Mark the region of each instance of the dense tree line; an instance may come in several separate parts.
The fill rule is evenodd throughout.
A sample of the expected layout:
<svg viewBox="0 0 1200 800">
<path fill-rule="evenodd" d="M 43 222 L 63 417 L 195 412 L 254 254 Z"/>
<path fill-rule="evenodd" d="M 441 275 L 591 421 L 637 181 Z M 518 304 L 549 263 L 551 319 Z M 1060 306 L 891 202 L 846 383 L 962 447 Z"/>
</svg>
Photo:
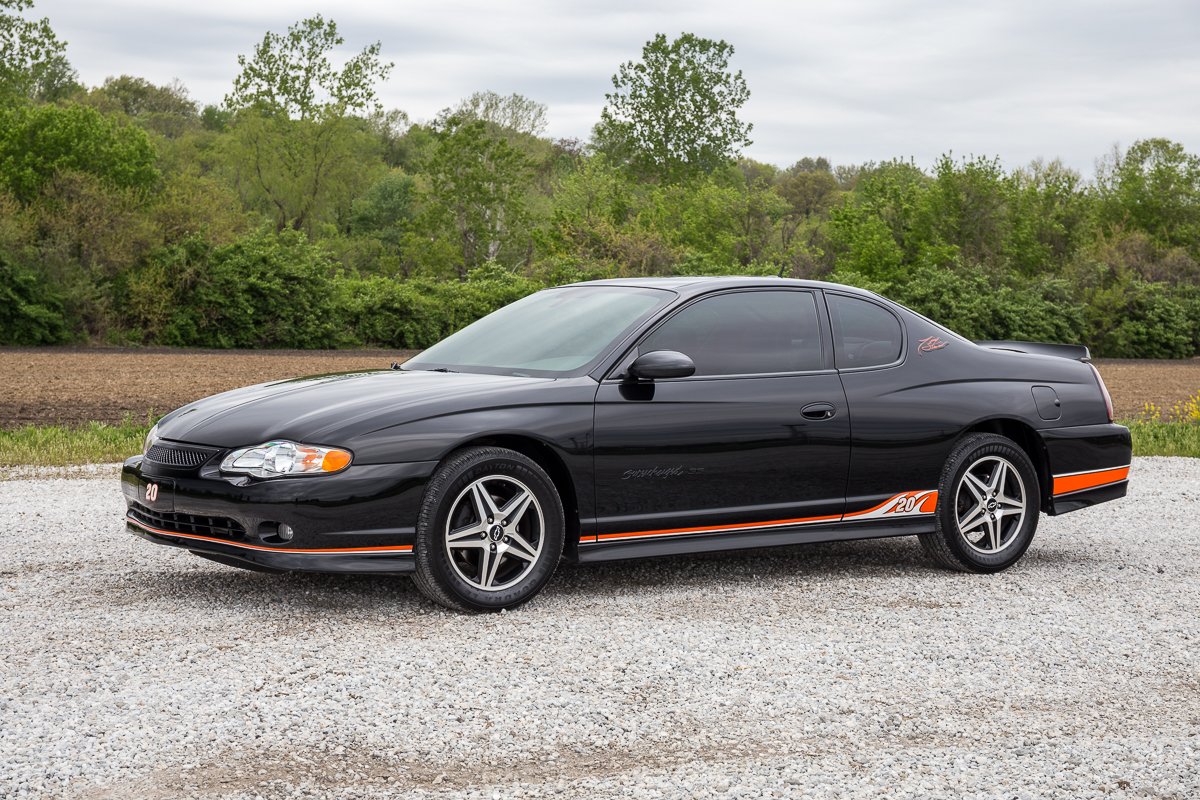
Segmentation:
<svg viewBox="0 0 1200 800">
<path fill-rule="evenodd" d="M 1008 171 L 996 159 L 944 156 L 928 171 L 907 160 L 840 166 L 809 156 L 784 169 L 739 157 L 753 130 L 738 116 L 750 89 L 729 64 L 733 47 L 690 35 L 648 41 L 641 59 L 618 66 L 603 113 L 589 142 L 545 138 L 546 107 L 523 96 L 478 92 L 421 124 L 379 106 L 375 89 L 391 75 L 377 42 L 340 65 L 330 55 L 344 43 L 333 21 L 314 16 L 253 46 L 223 103 L 201 108 L 180 84 L 159 85 L 124 74 L 91 88 L 80 86 L 48 21 L 29 19 L 30 0 L 0 0 L 0 344 L 36 344 L 89 341 L 225 347 L 424 346 L 486 312 L 543 286 L 596 277 L 684 274 L 771 274 L 832 280 L 873 288 L 971 337 L 1085 342 L 1105 356 L 1186 357 L 1200 352 L 1200 158 L 1167 139 L 1147 139 L 1102 157 L 1091 181 L 1053 160 Z"/>
</svg>

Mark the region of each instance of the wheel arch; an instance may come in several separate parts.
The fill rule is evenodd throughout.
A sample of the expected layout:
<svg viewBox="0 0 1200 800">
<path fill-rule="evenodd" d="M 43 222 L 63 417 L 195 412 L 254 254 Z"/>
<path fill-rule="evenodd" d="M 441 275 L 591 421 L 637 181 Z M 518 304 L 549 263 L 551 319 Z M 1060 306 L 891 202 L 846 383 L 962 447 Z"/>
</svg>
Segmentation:
<svg viewBox="0 0 1200 800">
<path fill-rule="evenodd" d="M 534 461 L 545 471 L 558 491 L 562 502 L 566 528 L 565 533 L 564 554 L 573 561 L 577 554 L 581 527 L 577 489 L 571 474 L 562 458 L 551 445 L 535 437 L 518 434 L 488 434 L 460 443 L 439 461 L 445 461 L 455 453 L 468 448 L 486 446 L 502 447 L 522 454 Z"/>
<path fill-rule="evenodd" d="M 1034 467 L 1039 483 L 1039 507 L 1044 512 L 1048 512 L 1052 506 L 1052 488 L 1053 482 L 1050 471 L 1048 453 L 1043 441 L 1034 428 L 1019 419 L 1002 417 L 997 417 L 977 422 L 962 431 L 959 439 L 973 433 L 990 433 L 1000 435 L 1013 441 L 1026 453 Z"/>
</svg>

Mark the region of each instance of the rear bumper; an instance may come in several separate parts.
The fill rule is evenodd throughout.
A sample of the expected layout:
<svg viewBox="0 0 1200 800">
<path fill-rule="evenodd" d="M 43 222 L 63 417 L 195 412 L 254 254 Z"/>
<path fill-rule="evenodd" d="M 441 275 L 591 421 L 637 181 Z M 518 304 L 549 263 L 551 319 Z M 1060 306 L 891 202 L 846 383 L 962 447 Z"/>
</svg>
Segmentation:
<svg viewBox="0 0 1200 800">
<path fill-rule="evenodd" d="M 1043 506 L 1045 511 L 1053 516 L 1126 496 L 1132 455 L 1132 443 L 1130 431 L 1122 425 L 1104 424 L 1052 429 L 1039 431 L 1046 450 L 1050 473 Z"/>
</svg>

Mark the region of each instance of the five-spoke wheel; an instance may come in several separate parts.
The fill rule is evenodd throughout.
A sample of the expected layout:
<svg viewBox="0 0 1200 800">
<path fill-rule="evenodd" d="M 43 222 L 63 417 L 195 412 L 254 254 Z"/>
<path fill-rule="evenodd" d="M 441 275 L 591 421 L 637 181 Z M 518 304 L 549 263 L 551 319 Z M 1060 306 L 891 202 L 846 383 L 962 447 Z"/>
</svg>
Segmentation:
<svg viewBox="0 0 1200 800">
<path fill-rule="evenodd" d="M 533 597 L 550 578 L 562 553 L 565 527 L 561 501 L 553 481 L 535 461 L 520 453 L 499 447 L 477 447 L 455 453 L 442 464 L 429 482 L 419 517 L 415 545 L 416 583 L 427 596 L 446 607 L 463 610 L 495 610 L 514 607 Z"/>
<path fill-rule="evenodd" d="M 958 529 L 970 547 L 984 554 L 999 553 L 1012 542 L 1021 529 L 1026 513 L 1024 484 L 1018 471 L 1009 461 L 999 456 L 985 456 L 978 459 L 965 470 L 959 482 L 956 498 L 956 513 Z"/>
<path fill-rule="evenodd" d="M 474 481 L 462 491 L 453 503 L 445 528 L 445 542 L 451 565 L 462 580 L 484 591 L 500 591 L 519 583 L 535 565 L 542 550 L 545 524 L 541 508 L 531 490 L 517 479 L 503 475 L 488 475 Z"/>
<path fill-rule="evenodd" d="M 996 572 L 1007 568 L 1020 559 L 1032 540 L 1038 521 L 1038 479 L 1028 455 L 1012 440 L 995 434 L 972 434 L 963 438 L 947 459 L 941 478 L 935 532 L 920 535 L 921 544 L 941 564 L 953 569 L 977 572 Z"/>
</svg>

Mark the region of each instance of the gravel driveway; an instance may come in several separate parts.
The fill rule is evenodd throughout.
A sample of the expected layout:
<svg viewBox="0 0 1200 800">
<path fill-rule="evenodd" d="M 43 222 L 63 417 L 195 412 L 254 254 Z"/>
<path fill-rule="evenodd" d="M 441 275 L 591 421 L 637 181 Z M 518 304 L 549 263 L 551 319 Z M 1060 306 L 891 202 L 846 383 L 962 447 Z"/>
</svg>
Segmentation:
<svg viewBox="0 0 1200 800">
<path fill-rule="evenodd" d="M 1200 459 L 1137 459 L 1131 498 L 1042 523 L 1031 550 L 1014 570 L 989 578 L 933 570 L 911 538 L 581 567 L 563 566 L 542 596 L 518 612 L 469 618 L 424 603 L 407 580 L 365 577 L 275 576 L 241 572 L 136 539 L 123 531 L 121 494 L 115 478 L 19 479 L 0 483 L 0 797 L 144 798 L 207 797 L 833 797 L 1197 797 L 1200 793 Z"/>
</svg>

